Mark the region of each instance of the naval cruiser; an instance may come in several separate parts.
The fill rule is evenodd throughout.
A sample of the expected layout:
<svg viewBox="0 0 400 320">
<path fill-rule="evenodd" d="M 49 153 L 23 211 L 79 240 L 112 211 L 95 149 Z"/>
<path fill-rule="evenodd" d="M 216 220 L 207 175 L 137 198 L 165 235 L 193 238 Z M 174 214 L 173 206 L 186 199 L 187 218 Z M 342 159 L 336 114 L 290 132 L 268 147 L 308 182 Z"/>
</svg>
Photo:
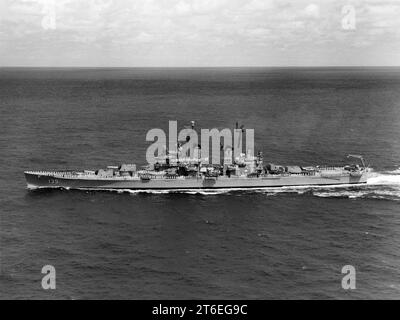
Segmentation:
<svg viewBox="0 0 400 320">
<path fill-rule="evenodd" d="M 256 156 L 241 153 L 231 164 L 213 165 L 206 163 L 199 158 L 193 159 L 179 158 L 169 155 L 159 158 L 156 163 L 138 169 L 135 164 L 124 164 L 117 166 L 109 166 L 105 169 L 76 171 L 26 171 L 25 175 L 28 189 L 49 188 L 74 189 L 113 190 L 123 189 L 138 190 L 176 190 L 199 189 L 233 189 L 279 187 L 320 186 L 357 184 L 366 183 L 371 168 L 367 166 L 362 156 L 358 155 L 349 155 L 348 158 L 356 158 L 359 164 L 352 163 L 342 166 L 286 166 L 269 163 L 264 165 L 263 156 L 260 151 Z"/>
</svg>

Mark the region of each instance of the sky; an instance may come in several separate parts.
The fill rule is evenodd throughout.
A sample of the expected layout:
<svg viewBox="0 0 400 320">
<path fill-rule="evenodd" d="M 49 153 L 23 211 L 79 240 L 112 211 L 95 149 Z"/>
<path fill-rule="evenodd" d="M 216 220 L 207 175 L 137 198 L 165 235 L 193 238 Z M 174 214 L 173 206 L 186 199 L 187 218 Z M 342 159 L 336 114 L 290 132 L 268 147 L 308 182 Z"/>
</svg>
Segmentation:
<svg viewBox="0 0 400 320">
<path fill-rule="evenodd" d="M 201 67 L 234 66 L 385 66 L 400 65 L 400 0 L 199 0 L 0 0 L 0 66 L 45 66 L 60 67 L 65 66 L 88 67 Z"/>
</svg>

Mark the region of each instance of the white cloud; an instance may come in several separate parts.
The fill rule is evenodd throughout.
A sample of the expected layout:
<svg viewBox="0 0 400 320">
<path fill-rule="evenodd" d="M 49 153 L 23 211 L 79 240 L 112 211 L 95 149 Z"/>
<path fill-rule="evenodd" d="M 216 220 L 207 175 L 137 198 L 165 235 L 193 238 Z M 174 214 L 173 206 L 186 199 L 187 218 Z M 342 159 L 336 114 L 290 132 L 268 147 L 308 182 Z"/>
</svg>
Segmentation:
<svg viewBox="0 0 400 320">
<path fill-rule="evenodd" d="M 352 0 L 356 10 L 357 28 L 351 34 L 341 30 L 341 5 L 333 0 L 289 0 L 285 1 L 275 0 L 117 0 L 56 0 L 57 30 L 46 30 L 42 29 L 43 8 L 50 0 L 0 0 L 0 52 L 3 65 L 24 57 L 24 52 L 36 52 L 38 60 L 59 57 L 61 63 L 68 61 L 65 57 L 70 50 L 79 62 L 79 56 L 102 56 L 106 52 L 107 56 L 122 63 L 133 60 L 137 63 L 156 64 L 170 63 L 179 65 L 182 61 L 209 64 L 227 59 L 227 64 L 278 64 L 288 60 L 302 64 L 303 58 L 324 52 L 324 56 L 319 59 L 329 62 L 339 58 L 334 54 L 335 50 L 349 51 L 376 47 L 384 57 L 385 43 L 400 50 L 400 1 Z M 363 51 L 350 53 L 360 57 Z M 285 57 L 279 48 L 285 48 Z M 81 64 L 88 63 L 83 58 Z"/>
<path fill-rule="evenodd" d="M 150 34 L 145 32 L 140 32 L 140 34 L 134 39 L 138 42 L 144 43 L 148 43 L 152 41 L 154 38 L 155 37 Z"/>
<path fill-rule="evenodd" d="M 320 14 L 320 9 L 318 5 L 314 4 L 310 4 L 305 7 L 304 12 L 307 16 L 314 18 L 319 18 Z"/>
<path fill-rule="evenodd" d="M 254 11 L 263 10 L 269 10 L 274 8 L 274 1 L 272 0 L 252 0 L 245 4 L 244 8 L 250 10 Z"/>
<path fill-rule="evenodd" d="M 179 1 L 175 6 L 176 13 L 180 15 L 183 14 L 187 14 L 191 12 L 192 8 L 189 3 L 188 3 L 185 1 Z"/>
</svg>

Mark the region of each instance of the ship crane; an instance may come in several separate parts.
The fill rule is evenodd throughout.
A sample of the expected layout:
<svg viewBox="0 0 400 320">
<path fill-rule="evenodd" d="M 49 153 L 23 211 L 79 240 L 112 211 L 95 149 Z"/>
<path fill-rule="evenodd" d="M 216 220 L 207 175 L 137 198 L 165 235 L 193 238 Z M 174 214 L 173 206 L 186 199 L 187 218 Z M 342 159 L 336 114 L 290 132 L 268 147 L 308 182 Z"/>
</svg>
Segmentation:
<svg viewBox="0 0 400 320">
<path fill-rule="evenodd" d="M 364 160 L 363 156 L 359 155 L 350 154 L 346 157 L 349 158 L 355 158 L 360 160 L 362 164 L 364 169 L 367 167 Z"/>
</svg>

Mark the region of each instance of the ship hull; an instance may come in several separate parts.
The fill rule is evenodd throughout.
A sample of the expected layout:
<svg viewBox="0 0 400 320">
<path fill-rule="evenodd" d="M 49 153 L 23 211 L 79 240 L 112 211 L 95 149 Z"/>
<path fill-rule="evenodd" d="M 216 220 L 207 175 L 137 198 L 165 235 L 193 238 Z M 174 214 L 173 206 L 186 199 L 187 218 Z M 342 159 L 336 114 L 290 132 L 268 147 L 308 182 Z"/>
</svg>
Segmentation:
<svg viewBox="0 0 400 320">
<path fill-rule="evenodd" d="M 367 179 L 367 172 L 359 176 L 343 175 L 329 177 L 315 176 L 287 176 L 273 175 L 252 178 L 246 177 L 227 177 L 223 176 L 216 178 L 196 178 L 180 177 L 172 179 L 164 178 L 151 179 L 149 180 L 138 178 L 107 178 L 103 179 L 95 178 L 91 178 L 63 177 L 62 175 L 45 173 L 25 172 L 28 189 L 47 188 L 86 189 L 108 190 L 113 189 L 150 190 L 213 189 L 233 189 L 256 188 L 279 187 L 313 186 L 341 185 L 366 183 Z"/>
</svg>

